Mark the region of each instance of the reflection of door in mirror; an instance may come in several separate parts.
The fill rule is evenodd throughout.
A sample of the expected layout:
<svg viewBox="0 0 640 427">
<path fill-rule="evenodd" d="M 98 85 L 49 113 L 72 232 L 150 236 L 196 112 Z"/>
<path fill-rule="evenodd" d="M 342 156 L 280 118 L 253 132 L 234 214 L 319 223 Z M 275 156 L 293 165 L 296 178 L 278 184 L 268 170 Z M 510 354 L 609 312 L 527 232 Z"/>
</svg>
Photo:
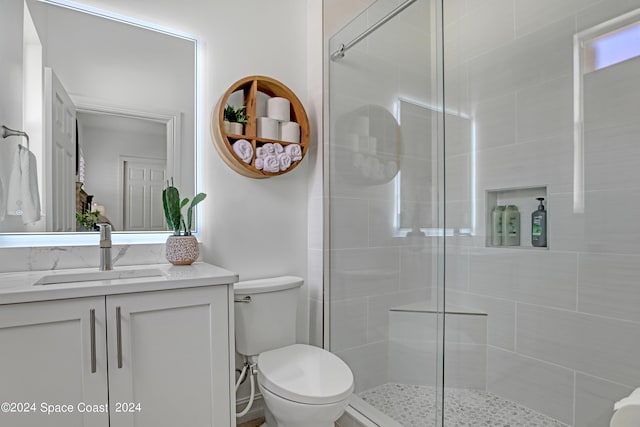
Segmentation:
<svg viewBox="0 0 640 427">
<path fill-rule="evenodd" d="M 164 231 L 166 228 L 163 214 L 162 193 L 166 180 L 166 161 L 142 158 L 136 159 L 123 160 L 124 192 L 123 198 L 124 202 L 124 220 L 123 231 Z"/>
<path fill-rule="evenodd" d="M 46 181 L 46 203 L 45 207 L 47 230 L 58 232 L 64 232 L 75 231 L 75 175 L 76 153 L 76 108 L 64 87 L 51 68 L 46 67 L 45 72 L 45 152 L 46 172 L 52 178 Z"/>
</svg>

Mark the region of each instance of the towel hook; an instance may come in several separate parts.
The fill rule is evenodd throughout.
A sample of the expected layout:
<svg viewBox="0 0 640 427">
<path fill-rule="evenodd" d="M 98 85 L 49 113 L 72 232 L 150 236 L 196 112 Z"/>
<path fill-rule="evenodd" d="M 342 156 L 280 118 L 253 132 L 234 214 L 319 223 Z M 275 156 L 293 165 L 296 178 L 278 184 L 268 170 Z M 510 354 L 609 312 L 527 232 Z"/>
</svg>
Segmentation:
<svg viewBox="0 0 640 427">
<path fill-rule="evenodd" d="M 27 147 L 25 148 L 29 149 L 29 137 L 27 133 L 23 131 L 20 131 L 11 129 L 4 125 L 2 125 L 2 138 L 6 138 L 12 136 L 23 136 L 25 137 L 27 142 Z"/>
</svg>

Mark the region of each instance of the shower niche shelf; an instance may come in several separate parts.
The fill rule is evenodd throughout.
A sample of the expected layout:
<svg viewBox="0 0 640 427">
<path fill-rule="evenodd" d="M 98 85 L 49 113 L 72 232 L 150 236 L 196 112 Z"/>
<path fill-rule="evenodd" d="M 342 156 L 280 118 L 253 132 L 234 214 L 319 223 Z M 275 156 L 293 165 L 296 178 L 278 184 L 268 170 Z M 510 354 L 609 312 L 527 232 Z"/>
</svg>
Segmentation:
<svg viewBox="0 0 640 427">
<path fill-rule="evenodd" d="M 305 156 L 308 150 L 310 133 L 308 118 L 302 104 L 296 95 L 286 86 L 273 78 L 262 76 L 250 76 L 239 80 L 229 87 L 214 108 L 211 119 L 211 133 L 213 144 L 223 161 L 232 169 L 240 174 L 251 178 L 262 179 L 283 174 L 295 169 Z M 260 100 L 266 101 L 266 97 L 279 97 L 286 98 L 290 103 L 290 121 L 298 123 L 300 127 L 300 143 L 296 143 L 257 137 L 257 124 L 258 104 Z M 301 150 L 301 159 L 292 162 L 286 170 L 272 173 L 256 168 L 256 149 L 268 143 L 276 143 L 285 147 L 292 144 L 299 145 Z M 229 103 L 236 106 L 245 105 L 248 121 L 244 128 L 244 134 L 234 134 L 225 132 L 223 124 L 224 120 L 224 108 Z M 253 153 L 249 162 L 243 161 L 233 148 L 233 144 L 240 139 L 247 140 L 251 145 Z"/>
<path fill-rule="evenodd" d="M 486 220 L 485 228 L 486 232 L 485 242 L 485 246 L 492 248 L 514 249 L 545 250 L 549 250 L 550 235 L 549 222 L 547 217 L 547 247 L 534 247 L 531 242 L 531 215 L 537 208 L 539 202 L 536 199 L 540 197 L 544 198 L 545 209 L 549 212 L 548 195 L 548 187 L 545 185 L 537 186 L 509 188 L 503 189 L 487 190 L 485 194 L 486 206 L 485 216 Z M 497 246 L 492 244 L 492 215 L 493 209 L 497 206 L 505 206 L 508 205 L 516 205 L 520 214 L 520 245 L 516 246 L 509 246 L 505 245 Z"/>
</svg>

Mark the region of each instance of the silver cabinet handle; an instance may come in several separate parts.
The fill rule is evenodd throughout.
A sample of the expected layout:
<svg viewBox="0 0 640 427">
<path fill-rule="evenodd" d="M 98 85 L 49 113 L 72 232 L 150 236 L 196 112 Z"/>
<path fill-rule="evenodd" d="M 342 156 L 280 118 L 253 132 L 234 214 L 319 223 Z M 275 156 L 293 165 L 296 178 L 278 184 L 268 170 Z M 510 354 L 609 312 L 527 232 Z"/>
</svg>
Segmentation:
<svg viewBox="0 0 640 427">
<path fill-rule="evenodd" d="M 122 360 L 122 344 L 121 321 L 121 307 L 117 306 L 116 309 L 116 323 L 117 345 L 117 360 L 118 368 L 122 368 L 123 365 Z"/>
<path fill-rule="evenodd" d="M 90 334 L 91 356 L 91 373 L 96 373 L 97 368 L 96 367 L 97 363 L 96 362 L 96 326 L 95 309 L 90 309 Z"/>
<path fill-rule="evenodd" d="M 252 299 L 250 295 L 248 295 L 242 298 L 234 298 L 234 303 L 250 303 Z"/>
</svg>

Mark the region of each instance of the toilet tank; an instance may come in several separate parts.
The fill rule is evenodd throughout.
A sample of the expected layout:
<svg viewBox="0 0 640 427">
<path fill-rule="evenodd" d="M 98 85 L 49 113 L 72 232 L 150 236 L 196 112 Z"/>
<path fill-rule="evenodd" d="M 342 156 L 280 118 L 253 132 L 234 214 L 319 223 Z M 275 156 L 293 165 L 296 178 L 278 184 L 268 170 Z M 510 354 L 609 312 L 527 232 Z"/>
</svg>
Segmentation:
<svg viewBox="0 0 640 427">
<path fill-rule="evenodd" d="M 278 277 L 238 282 L 234 285 L 235 301 L 234 305 L 235 313 L 235 326 L 236 352 L 248 356 L 257 355 L 266 351 L 296 343 L 296 318 L 299 288 L 303 285 L 303 278 L 292 276 Z"/>
</svg>

